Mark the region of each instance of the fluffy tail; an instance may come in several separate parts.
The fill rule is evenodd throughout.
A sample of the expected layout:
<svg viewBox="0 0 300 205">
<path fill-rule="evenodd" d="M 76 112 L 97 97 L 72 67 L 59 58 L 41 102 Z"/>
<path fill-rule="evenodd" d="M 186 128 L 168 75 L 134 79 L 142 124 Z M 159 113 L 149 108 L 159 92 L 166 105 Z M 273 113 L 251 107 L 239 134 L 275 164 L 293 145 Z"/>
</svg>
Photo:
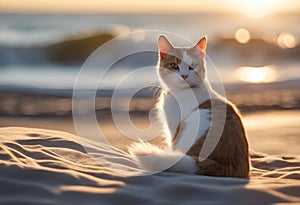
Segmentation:
<svg viewBox="0 0 300 205">
<path fill-rule="evenodd" d="M 132 144 L 129 148 L 129 152 L 132 156 L 137 162 L 141 168 L 148 172 L 158 172 L 166 170 L 173 172 L 190 173 L 188 174 L 196 173 L 198 170 L 195 160 L 190 156 L 186 155 L 180 151 L 176 151 L 172 149 L 165 150 L 151 144 L 149 143 L 141 142 Z"/>
</svg>

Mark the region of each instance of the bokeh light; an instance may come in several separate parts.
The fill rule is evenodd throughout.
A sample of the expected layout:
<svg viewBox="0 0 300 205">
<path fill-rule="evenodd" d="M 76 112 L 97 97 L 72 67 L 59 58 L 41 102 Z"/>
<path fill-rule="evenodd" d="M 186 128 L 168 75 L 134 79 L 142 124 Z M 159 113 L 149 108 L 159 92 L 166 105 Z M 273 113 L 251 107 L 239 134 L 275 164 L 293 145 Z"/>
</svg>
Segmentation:
<svg viewBox="0 0 300 205">
<path fill-rule="evenodd" d="M 242 81 L 250 83 L 261 83 L 272 82 L 276 80 L 276 75 L 275 71 L 271 66 L 255 67 L 244 66 L 239 68 L 238 68 L 236 72 L 236 75 L 239 80 Z"/>
<path fill-rule="evenodd" d="M 282 48 L 284 49 L 287 48 L 294 48 L 297 44 L 297 40 L 295 36 L 291 33 L 287 32 L 284 32 L 280 33 L 280 34 L 277 39 L 277 45 Z"/>
<path fill-rule="evenodd" d="M 250 38 L 251 38 L 250 34 L 248 30 L 244 28 L 239 28 L 239 29 L 235 31 L 235 37 L 236 41 L 238 41 L 240 43 L 244 44 L 248 42 L 249 42 Z"/>
</svg>

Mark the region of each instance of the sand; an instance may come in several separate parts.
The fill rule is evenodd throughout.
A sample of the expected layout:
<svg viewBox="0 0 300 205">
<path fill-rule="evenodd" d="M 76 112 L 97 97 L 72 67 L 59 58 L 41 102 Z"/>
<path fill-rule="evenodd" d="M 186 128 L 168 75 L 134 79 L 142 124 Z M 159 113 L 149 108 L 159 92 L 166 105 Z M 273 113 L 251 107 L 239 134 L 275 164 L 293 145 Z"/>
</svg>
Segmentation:
<svg viewBox="0 0 300 205">
<path fill-rule="evenodd" d="M 250 148 L 258 152 L 274 155 L 300 155 L 300 110 L 270 110 L 268 111 L 262 111 L 243 114 L 243 118 L 247 132 L 250 144 Z M 0 127 L 16 126 L 20 127 L 32 127 L 44 129 L 58 130 L 74 134 L 77 134 L 71 117 L 26 117 L 22 116 L 18 117 L 14 116 L 0 116 Z M 109 137 L 113 144 L 121 148 L 124 146 L 124 139 L 120 138 L 120 134 L 114 126 L 111 117 L 106 115 L 98 122 L 101 122 L 101 130 L 106 133 L 107 137 Z M 142 128 L 145 123 L 148 119 L 147 115 L 142 115 L 133 117 L 132 119 L 137 127 Z M 93 133 L 87 133 L 88 135 Z"/>
<path fill-rule="evenodd" d="M 252 151 L 251 158 L 253 166 L 250 179 L 245 179 L 213 177 L 162 172 L 154 175 L 124 177 L 110 171 L 96 163 L 85 151 L 76 135 L 54 130 L 26 128 L 22 127 L 6 127 L 0 129 L 0 204 L 116 204 L 246 204 L 295 204 L 300 203 L 300 156 L 296 154 L 286 156 L 280 155 L 260 154 Z"/>
</svg>

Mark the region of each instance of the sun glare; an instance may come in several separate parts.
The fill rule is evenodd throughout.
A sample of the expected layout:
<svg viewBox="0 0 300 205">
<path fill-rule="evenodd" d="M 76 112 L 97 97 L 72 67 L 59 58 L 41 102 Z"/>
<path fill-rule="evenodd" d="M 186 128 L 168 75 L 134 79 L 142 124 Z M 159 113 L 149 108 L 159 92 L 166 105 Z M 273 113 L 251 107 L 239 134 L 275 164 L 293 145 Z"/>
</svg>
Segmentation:
<svg viewBox="0 0 300 205">
<path fill-rule="evenodd" d="M 236 71 L 237 77 L 238 79 L 245 82 L 254 83 L 262 83 L 271 82 L 275 81 L 276 77 L 276 75 L 274 69 L 270 66 L 266 66 L 262 67 L 242 67 L 238 68 L 237 73 Z"/>
<path fill-rule="evenodd" d="M 275 11 L 280 9 L 280 5 L 279 5 L 278 1 L 270 0 L 240 0 L 236 2 L 237 9 L 238 9 L 245 15 L 251 18 L 257 18 L 255 19 L 261 18 Z"/>
</svg>

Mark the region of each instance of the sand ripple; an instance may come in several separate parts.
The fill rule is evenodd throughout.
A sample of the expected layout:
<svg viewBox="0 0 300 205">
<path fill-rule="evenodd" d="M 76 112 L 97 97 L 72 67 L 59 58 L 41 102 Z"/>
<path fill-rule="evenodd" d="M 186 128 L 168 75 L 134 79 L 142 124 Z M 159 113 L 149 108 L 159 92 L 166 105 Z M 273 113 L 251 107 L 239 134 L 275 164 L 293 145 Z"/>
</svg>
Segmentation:
<svg viewBox="0 0 300 205">
<path fill-rule="evenodd" d="M 57 131 L 16 127 L 0 128 L 0 204 L 7 204 L 135 204 L 237 204 L 268 204 L 273 203 L 284 204 L 289 203 L 293 204 L 300 203 L 300 156 L 268 156 L 258 153 L 252 152 L 251 156 L 253 166 L 250 179 L 227 178 L 189 175 L 172 173 L 161 173 L 149 176 L 135 177 L 124 177 L 114 174 L 102 167 L 87 155 L 77 136 Z M 115 159 L 121 158 L 121 154 L 112 153 Z M 95 150 L 100 148 L 90 147 Z M 109 154 L 108 150 L 104 151 Z"/>
</svg>

